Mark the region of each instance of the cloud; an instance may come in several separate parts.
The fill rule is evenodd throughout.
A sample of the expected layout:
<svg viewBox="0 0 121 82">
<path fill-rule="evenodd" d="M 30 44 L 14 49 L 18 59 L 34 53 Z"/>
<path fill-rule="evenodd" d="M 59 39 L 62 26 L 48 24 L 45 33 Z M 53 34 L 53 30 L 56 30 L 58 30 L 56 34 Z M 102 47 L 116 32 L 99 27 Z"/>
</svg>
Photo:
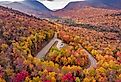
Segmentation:
<svg viewBox="0 0 121 82">
<path fill-rule="evenodd" d="M 85 1 L 83 0 L 38 0 L 41 1 L 54 1 L 59 2 L 63 2 L 70 1 L 68 2 L 75 1 Z"/>
<path fill-rule="evenodd" d="M 63 8 L 70 2 L 81 1 L 85 1 L 83 0 L 37 0 L 39 1 L 45 5 L 47 7 L 52 10 L 62 9 Z"/>
</svg>

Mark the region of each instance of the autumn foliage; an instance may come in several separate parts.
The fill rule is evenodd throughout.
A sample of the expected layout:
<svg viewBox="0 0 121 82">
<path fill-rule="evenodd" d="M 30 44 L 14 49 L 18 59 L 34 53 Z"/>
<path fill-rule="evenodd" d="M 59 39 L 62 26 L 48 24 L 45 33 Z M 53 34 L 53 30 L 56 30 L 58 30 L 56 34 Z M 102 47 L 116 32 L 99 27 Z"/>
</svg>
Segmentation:
<svg viewBox="0 0 121 82">
<path fill-rule="evenodd" d="M 27 15 L 17 11 L 3 7 L 0 6 L 0 82 L 120 82 L 121 80 L 121 47 L 120 38 L 117 33 L 107 32 L 99 32 L 85 28 L 75 28 L 62 25 L 48 21 L 44 19 L 40 19 L 32 16 Z M 39 59 L 35 57 L 40 50 L 53 38 L 55 32 L 59 33 L 58 34 L 58 38 L 59 38 L 64 41 L 65 44 L 67 44 L 64 48 L 60 49 L 60 50 L 53 46 L 48 53 L 43 59 Z M 89 52 L 97 61 L 97 63 L 96 67 L 87 68 L 86 66 L 89 65 L 89 58 L 85 52 L 85 50 Z"/>
</svg>

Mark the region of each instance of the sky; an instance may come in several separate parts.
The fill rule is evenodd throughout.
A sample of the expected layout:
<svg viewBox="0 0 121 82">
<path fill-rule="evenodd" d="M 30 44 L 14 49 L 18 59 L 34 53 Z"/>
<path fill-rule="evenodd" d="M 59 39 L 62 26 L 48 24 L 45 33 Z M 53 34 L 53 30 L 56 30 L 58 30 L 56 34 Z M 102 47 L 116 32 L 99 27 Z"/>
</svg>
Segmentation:
<svg viewBox="0 0 121 82">
<path fill-rule="evenodd" d="M 47 7 L 50 9 L 54 10 L 64 8 L 69 2 L 76 1 L 83 1 L 81 0 L 57 0 L 53 1 L 41 1 L 41 3 L 42 3 Z M 37 0 L 39 1 L 41 0 Z"/>
<path fill-rule="evenodd" d="M 83 0 L 48 0 L 50 1 L 44 0 L 37 0 L 40 1 L 42 3 L 48 8 L 52 10 L 60 9 L 65 7 L 69 2 L 76 1 L 85 1 Z M 11 2 L 18 1 L 24 1 L 22 0 L 0 0 L 1 1 L 13 1 Z"/>
</svg>

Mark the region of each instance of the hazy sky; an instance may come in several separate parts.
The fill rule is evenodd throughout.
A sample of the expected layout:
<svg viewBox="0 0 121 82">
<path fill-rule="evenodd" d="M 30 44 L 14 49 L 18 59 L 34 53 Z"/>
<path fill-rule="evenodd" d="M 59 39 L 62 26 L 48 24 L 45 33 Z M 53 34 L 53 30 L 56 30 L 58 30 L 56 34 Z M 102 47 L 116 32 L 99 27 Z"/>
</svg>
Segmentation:
<svg viewBox="0 0 121 82">
<path fill-rule="evenodd" d="M 69 2 L 76 1 L 85 1 L 83 0 L 56 0 L 52 1 L 42 0 L 37 0 L 39 1 L 45 5 L 47 7 L 52 10 L 55 9 L 60 9 L 66 6 Z M 1 1 L 14 1 L 12 2 L 17 1 L 24 1 L 22 0 L 0 0 Z"/>
</svg>

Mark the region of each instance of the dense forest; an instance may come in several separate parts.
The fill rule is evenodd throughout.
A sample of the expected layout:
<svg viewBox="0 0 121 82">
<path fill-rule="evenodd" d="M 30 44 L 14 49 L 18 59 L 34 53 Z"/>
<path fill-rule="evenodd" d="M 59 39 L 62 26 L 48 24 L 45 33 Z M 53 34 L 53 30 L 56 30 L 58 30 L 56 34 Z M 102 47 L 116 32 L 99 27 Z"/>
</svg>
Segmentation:
<svg viewBox="0 0 121 82">
<path fill-rule="evenodd" d="M 36 18 L 37 17 L 27 15 L 18 11 L 17 11 L 0 6 L 0 82 L 121 82 L 121 38 L 119 33 L 102 31 L 101 32 L 94 30 L 86 28 L 76 27 L 63 25 L 48 21 L 48 20 Z M 53 46 L 45 57 L 40 59 L 36 57 L 37 53 L 54 37 L 55 31 L 58 35 L 58 39 L 59 38 L 65 42 L 68 45 L 60 50 Z M 97 64 L 96 67 L 94 67 L 87 69 L 86 67 L 89 63 L 87 54 L 83 51 L 86 50 L 97 60 Z M 83 48 L 78 47 L 80 46 L 81 44 Z"/>
</svg>

